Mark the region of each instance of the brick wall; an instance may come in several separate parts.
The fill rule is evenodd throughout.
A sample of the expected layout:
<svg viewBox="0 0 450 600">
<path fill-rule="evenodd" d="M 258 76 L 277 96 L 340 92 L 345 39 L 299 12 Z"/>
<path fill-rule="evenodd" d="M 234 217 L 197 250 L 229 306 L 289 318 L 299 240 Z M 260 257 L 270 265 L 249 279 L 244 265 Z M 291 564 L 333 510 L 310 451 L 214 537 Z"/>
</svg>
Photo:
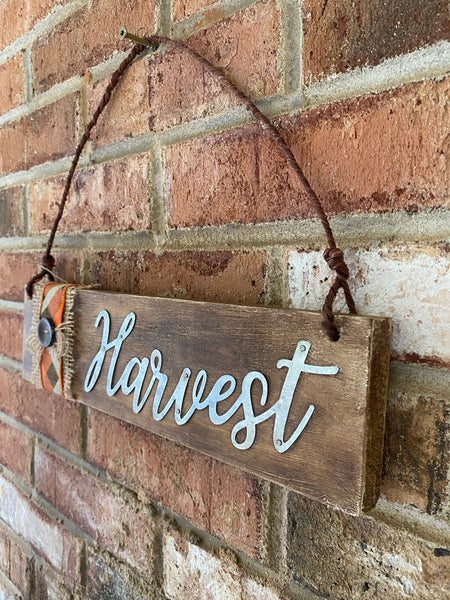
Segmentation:
<svg viewBox="0 0 450 600">
<path fill-rule="evenodd" d="M 450 597 L 449 305 L 449 120 L 450 56 L 448 3 L 441 0 L 259 0 L 150 0 L 1 0 L 0 13 L 0 599 L 111 600 L 143 599 L 348 600 L 442 600 Z M 78 404 L 34 389 L 20 378 L 23 285 L 36 270 L 60 197 L 74 147 L 127 45 L 116 39 L 122 24 L 130 30 L 176 36 L 221 67 L 279 125 L 331 216 L 336 238 L 348 257 L 359 312 L 393 317 L 393 334 L 382 495 L 374 511 L 360 519 L 348 516 Z M 301 189 L 271 141 L 227 92 L 188 55 L 164 49 L 137 60 L 124 78 L 83 155 L 57 241 L 57 272 L 67 280 L 98 284 L 102 289 L 212 301 L 319 309 L 330 275 L 319 254 L 326 240 Z"/>
</svg>

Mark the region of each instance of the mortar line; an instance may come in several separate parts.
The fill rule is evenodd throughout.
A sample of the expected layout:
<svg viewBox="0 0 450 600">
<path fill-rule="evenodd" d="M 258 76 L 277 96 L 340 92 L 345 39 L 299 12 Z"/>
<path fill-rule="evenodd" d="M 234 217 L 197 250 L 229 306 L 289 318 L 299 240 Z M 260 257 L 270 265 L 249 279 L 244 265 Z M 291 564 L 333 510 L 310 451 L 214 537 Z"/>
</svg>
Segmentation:
<svg viewBox="0 0 450 600">
<path fill-rule="evenodd" d="M 24 310 L 24 304 L 23 302 L 19 302 L 11 301 L 0 299 L 0 311 L 10 312 L 18 314 L 23 314 Z"/>
<path fill-rule="evenodd" d="M 280 33 L 280 51 L 282 55 L 281 61 L 279 60 L 284 82 L 283 93 L 288 96 L 300 94 L 302 85 L 302 52 L 303 44 L 302 21 L 302 9 L 297 0 L 277 0 L 277 4 L 279 9 L 281 30 Z"/>
<path fill-rule="evenodd" d="M 22 480 L 6 467 L 2 467 L 0 477 L 11 484 L 31 502 L 34 506 L 39 508 L 55 521 L 77 538 L 86 542 L 92 546 L 95 544 L 94 538 L 87 533 L 78 525 L 73 521 L 67 517 L 43 497 L 27 483 Z M 4 522 L 0 517 L 0 521 Z"/>
<path fill-rule="evenodd" d="M 450 42 L 439 42 L 433 46 L 413 53 L 385 61 L 382 65 L 339 75 L 303 89 L 301 94 L 286 96 L 274 96 L 255 101 L 259 109 L 270 118 L 279 117 L 369 93 L 386 91 L 404 84 L 436 77 L 441 77 L 450 72 Z M 151 133 L 120 141 L 105 147 L 96 149 L 90 163 L 88 156 L 80 160 L 79 168 L 91 164 L 96 164 L 132 154 L 145 152 L 154 145 L 156 137 L 161 145 L 168 146 L 204 136 L 235 129 L 254 122 L 252 117 L 245 107 L 238 107 L 221 113 L 170 128 L 158 134 Z M 74 93 L 82 88 L 82 78 L 74 77 L 35 98 L 31 103 L 13 109 L 0 118 L 0 126 L 59 99 L 68 93 Z M 0 178 L 0 188 L 10 187 L 66 172 L 70 166 L 71 156 L 52 162 L 47 162 L 24 171 L 11 173 Z M 396 64 L 399 73 L 410 63 L 414 63 L 417 69 L 407 69 L 403 76 L 385 77 L 393 71 Z"/>
<path fill-rule="evenodd" d="M 400 56 L 388 59 L 376 66 L 357 68 L 349 72 L 330 76 L 322 81 L 303 88 L 302 93 L 292 100 L 292 110 L 305 110 L 369 94 L 379 93 L 400 87 L 407 84 L 442 78 L 450 74 L 450 42 L 444 40 L 426 48 L 422 48 Z"/>
<path fill-rule="evenodd" d="M 22 186 L 22 215 L 24 235 L 26 237 L 30 237 L 31 233 L 30 231 L 29 206 L 29 186 L 30 185 L 26 184 Z"/>
<path fill-rule="evenodd" d="M 180 40 L 186 39 L 192 35 L 217 23 L 225 20 L 233 16 L 239 12 L 257 3 L 260 0 L 220 0 L 179 21 L 172 26 L 173 38 Z"/>
<path fill-rule="evenodd" d="M 368 94 L 379 93 L 410 83 L 444 77 L 450 73 L 450 42 L 440 41 L 433 45 L 410 53 L 389 59 L 379 65 L 355 69 L 350 72 L 331 76 L 322 81 L 303 88 L 300 92 L 269 97 L 256 101 L 256 105 L 270 118 L 278 117 Z M 254 121 L 246 109 L 240 107 L 217 115 L 168 129 L 161 136 L 161 142 L 166 145 L 218 131 L 232 129 Z M 75 76 L 32 98 L 30 102 L 14 108 L 0 117 L 0 127 L 20 118 L 81 89 L 83 77 Z M 111 73 L 119 60 L 119 56 L 115 56 L 98 66 L 90 69 L 94 81 Z"/>
<path fill-rule="evenodd" d="M 0 571 L 0 591 L 4 590 L 9 595 L 5 598 L 13 598 L 22 599 L 23 596 L 20 591 L 1 569 Z"/>
<path fill-rule="evenodd" d="M 21 375 L 22 373 L 22 365 L 20 362 L 0 354 L 0 368 L 3 368 L 7 370 L 10 370 L 17 373 Z"/>
<path fill-rule="evenodd" d="M 155 11 L 157 16 L 156 21 L 156 30 L 158 35 L 169 37 L 171 36 L 172 24 L 172 0 L 157 0 L 156 2 Z"/>
<path fill-rule="evenodd" d="M 15 55 L 24 48 L 31 47 L 34 42 L 52 32 L 55 27 L 60 24 L 80 9 L 89 3 L 89 0 L 74 0 L 66 4 L 56 6 L 49 14 L 40 21 L 30 30 L 15 40 L 0 52 L 0 66 Z"/>
<path fill-rule="evenodd" d="M 22 59 L 24 82 L 24 104 L 28 103 L 32 100 L 33 94 L 32 64 L 31 51 L 29 48 L 25 48 L 22 52 Z"/>
<path fill-rule="evenodd" d="M 295 221 L 284 221 L 265 223 L 231 224 L 219 226 L 196 227 L 181 229 L 171 229 L 163 246 L 157 246 L 161 251 L 176 252 L 186 250 L 206 251 L 223 250 L 250 250 L 269 249 L 273 247 L 294 248 L 307 251 L 324 249 L 323 233 L 320 222 L 316 217 Z M 340 246 L 344 249 L 365 246 L 375 247 L 384 246 L 409 246 L 419 248 L 424 245 L 436 245 L 447 244 L 450 240 L 450 209 L 426 209 L 417 213 L 402 211 L 391 213 L 363 213 L 345 214 L 331 217 L 330 221 Z M 117 249 L 118 250 L 156 250 L 156 238 L 147 232 L 129 233 L 92 232 L 87 234 L 76 233 L 57 235 L 56 246 L 59 250 L 81 250 L 88 249 L 92 251 Z M 44 248 L 47 238 L 44 234 L 30 238 L 22 237 L 0 238 L 0 252 L 31 251 L 38 251 Z"/>
<path fill-rule="evenodd" d="M 281 246 L 275 246 L 268 250 L 267 265 L 267 269 L 265 281 L 265 304 L 272 307 L 283 308 L 288 306 L 289 298 L 289 293 L 287 277 L 287 269 L 288 265 L 287 250 Z"/>
<path fill-rule="evenodd" d="M 154 237 L 157 248 L 165 245 L 167 241 L 167 229 L 168 231 L 164 184 L 164 162 L 162 150 L 160 146 L 156 144 L 150 157 L 148 191 L 149 189 L 150 230 Z"/>
</svg>

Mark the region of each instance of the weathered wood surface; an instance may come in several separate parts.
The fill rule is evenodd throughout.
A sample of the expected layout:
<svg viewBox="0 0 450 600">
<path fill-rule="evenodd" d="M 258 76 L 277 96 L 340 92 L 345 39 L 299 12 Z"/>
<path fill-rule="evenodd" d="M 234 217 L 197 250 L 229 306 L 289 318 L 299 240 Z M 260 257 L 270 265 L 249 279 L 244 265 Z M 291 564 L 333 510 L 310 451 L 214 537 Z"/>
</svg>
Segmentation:
<svg viewBox="0 0 450 600">
<path fill-rule="evenodd" d="M 74 348 L 76 367 L 72 388 L 74 398 L 85 404 L 296 491 L 306 496 L 355 514 L 372 507 L 378 496 L 383 441 L 390 340 L 390 319 L 342 314 L 336 318 L 341 335 L 338 342 L 331 342 L 321 330 L 321 315 L 314 312 L 272 309 L 143 297 L 88 290 L 80 290 L 75 303 L 76 340 Z M 107 352 L 99 379 L 91 391 L 84 391 L 86 374 L 101 344 L 103 326 L 95 327 L 97 317 L 101 310 L 107 310 L 111 318 L 110 340 L 115 339 L 124 319 L 131 310 L 136 314 L 135 327 L 122 344 L 113 379 L 116 383 L 130 359 L 150 357 L 153 350 L 158 349 L 162 356 L 161 371 L 169 377 L 161 405 L 166 405 L 186 366 L 192 371 L 182 410 L 184 415 L 192 403 L 193 383 L 198 372 L 204 368 L 208 377 L 203 398 L 207 395 L 218 378 L 225 374 L 234 376 L 237 383 L 235 392 L 217 406 L 217 413 L 223 414 L 239 396 L 243 379 L 250 371 L 260 371 L 268 381 L 268 398 L 265 406 L 260 405 L 262 385 L 257 380 L 252 387 L 252 403 L 255 414 L 260 414 L 277 402 L 288 371 L 286 367 L 276 368 L 280 359 L 291 360 L 300 340 L 312 343 L 305 364 L 340 367 L 336 375 L 301 373 L 295 391 L 284 436 L 286 441 L 301 421 L 310 405 L 314 405 L 314 412 L 304 430 L 290 448 L 282 453 L 277 452 L 272 439 L 274 416 L 256 426 L 256 437 L 252 446 L 245 450 L 235 448 L 231 442 L 231 432 L 235 424 L 243 419 L 242 407 L 224 424 L 214 425 L 209 418 L 208 409 L 197 410 L 185 425 L 176 425 L 173 406 L 162 420 L 156 422 L 151 414 L 155 389 L 139 414 L 133 413 L 133 394 L 126 395 L 120 390 L 110 398 L 106 392 L 106 382 L 112 351 Z M 27 379 L 28 362 L 24 356 L 24 375 Z M 146 386 L 151 378 L 151 369 L 145 378 Z M 136 368 L 130 377 L 130 383 L 137 372 Z"/>
</svg>

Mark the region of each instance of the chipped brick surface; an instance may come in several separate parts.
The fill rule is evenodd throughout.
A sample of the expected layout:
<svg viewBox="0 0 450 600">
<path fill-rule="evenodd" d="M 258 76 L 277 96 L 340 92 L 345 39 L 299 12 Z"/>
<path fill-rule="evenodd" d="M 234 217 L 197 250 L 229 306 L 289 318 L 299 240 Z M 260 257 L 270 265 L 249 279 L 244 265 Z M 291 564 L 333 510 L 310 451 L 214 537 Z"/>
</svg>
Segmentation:
<svg viewBox="0 0 450 600">
<path fill-rule="evenodd" d="M 448 397 L 411 391 L 401 391 L 394 389 L 389 394 L 386 422 L 384 461 L 384 467 L 381 490 L 388 499 L 398 504 L 413 505 L 430 514 L 445 514 L 450 499 L 448 491 L 449 481 L 448 475 L 450 462 L 450 454 L 448 450 Z"/>
<path fill-rule="evenodd" d="M 393 0 L 387 3 L 381 0 L 358 0 L 354 2 L 347 0 L 306 0 L 303 4 L 303 30 L 304 36 L 303 59 L 305 79 L 308 83 L 329 75 L 350 70 L 359 67 L 378 64 L 387 58 L 407 53 L 421 47 L 449 37 L 450 31 L 450 12 L 446 0 Z"/>
<path fill-rule="evenodd" d="M 113 493 L 106 485 L 101 483 L 94 477 L 69 464 L 38 446 L 35 453 L 36 473 L 36 487 L 43 496 L 63 513 L 78 524 L 108 550 L 141 572 L 142 576 L 151 577 L 153 568 L 154 556 L 153 546 L 154 526 L 152 515 L 143 507 L 136 511 L 122 496 Z"/>
<path fill-rule="evenodd" d="M 252 5 L 226 20 L 216 24 L 211 24 L 189 39 L 188 44 L 201 55 L 223 70 L 228 77 L 234 83 L 246 94 L 253 98 L 274 94 L 278 91 L 278 75 L 277 58 L 279 38 L 279 17 L 276 2 L 264 0 Z"/>
<path fill-rule="evenodd" d="M 87 591 L 89 600 L 148 600 L 150 590 L 142 591 L 136 588 L 136 576 L 128 571 L 124 573 L 122 568 L 120 573 L 117 565 L 113 564 L 108 564 L 98 556 L 91 554 L 88 560 L 87 585 Z"/>
<path fill-rule="evenodd" d="M 366 517 L 358 518 L 348 516 L 339 511 L 334 511 L 291 492 L 288 503 L 288 550 L 287 565 L 295 579 L 312 587 L 323 597 L 336 597 L 348 600 L 359 598 L 375 599 L 406 600 L 412 597 L 440 600 L 450 593 L 449 581 L 450 556 L 439 556 L 435 546 L 400 531 L 392 530 L 386 525 Z"/>
<path fill-rule="evenodd" d="M 30 482 L 31 478 L 32 455 L 33 451 L 31 438 L 27 434 L 0 421 L 0 437 L 1 441 L 0 450 L 0 463 L 9 469 L 25 481 Z"/>
<path fill-rule="evenodd" d="M 147 160 L 145 156 L 139 156 L 100 165 L 96 167 L 88 167 L 78 171 L 73 181 L 71 194 L 67 203 L 64 216 L 58 230 L 62 232 L 87 231 L 132 231 L 146 230 L 149 225 L 149 217 L 147 183 Z M 63 176 L 33 183 L 30 190 L 30 227 L 33 233 L 45 233 L 51 230 L 63 192 L 66 178 Z"/>
<path fill-rule="evenodd" d="M 380 212 L 449 206 L 448 128 L 441 124 L 446 121 L 447 101 L 450 79 L 403 86 L 394 91 L 345 101 L 282 120 L 281 125 L 287 141 L 329 214 L 353 212 Z M 241 222 L 245 223 L 316 216 L 314 210 L 274 142 L 256 126 L 250 125 L 233 131 L 200 138 L 169 147 L 166 151 L 166 192 L 170 226 L 177 227 Z"/>
<path fill-rule="evenodd" d="M 83 74 L 84 70 L 103 61 L 119 47 L 117 37 L 119 29 L 125 23 L 129 32 L 143 29 L 146 35 L 151 34 L 154 26 L 154 5 L 153 1 L 139 0 L 133 3 L 116 0 L 95 0 L 70 17 L 48 35 L 37 42 L 33 48 L 34 86 L 37 91 L 42 92 L 54 85 L 76 74 Z M 127 44 L 123 43 L 122 48 L 127 48 Z"/>
<path fill-rule="evenodd" d="M 0 236 L 5 237 L 22 235 L 24 229 L 23 225 L 22 204 L 22 189 L 19 187 L 12 187 L 0 191 Z"/>
<path fill-rule="evenodd" d="M 391 351 L 393 356 L 412 362 L 422 362 L 442 366 L 450 363 L 450 349 L 448 343 L 448 334 L 441 325 L 450 321 L 450 263 L 446 248 L 432 247 L 386 247 L 376 250 L 348 250 L 345 255 L 350 271 L 349 285 L 354 296 L 357 309 L 360 314 L 392 317 L 392 334 Z M 302 253 L 292 252 L 289 258 L 289 288 L 293 307 L 310 310 L 320 310 L 333 278 L 320 252 Z M 335 311 L 345 310 L 344 303 L 340 297 L 335 303 Z"/>
<path fill-rule="evenodd" d="M 21 378 L 19 374 L 7 370 L 0 367 L 0 410 L 38 432 L 53 440 L 63 447 L 75 453 L 80 452 L 80 409 L 79 405 L 54 394 L 36 388 Z"/>
<path fill-rule="evenodd" d="M 0 115 L 9 111 L 9 110 L 22 103 L 24 99 L 24 79 L 22 63 L 22 57 L 20 54 L 0 66 L 0 89 L 2 89 L 2 94 L 0 97 Z"/>
<path fill-rule="evenodd" d="M 38 164 L 52 160 L 56 160 L 74 151 L 76 144 L 76 115 L 78 98 L 78 94 L 71 94 L 15 122 L 9 124 L 0 129 L 0 145 L 8 148 L 8 152 L 1 152 L 0 157 L 0 175 L 12 172 L 28 169 Z"/>
<path fill-rule="evenodd" d="M 98 254 L 93 260 L 92 269 L 95 280 L 102 288 L 113 291 L 118 291 L 148 295 L 164 296 L 184 299 L 254 305 L 261 303 L 264 295 L 265 263 L 266 257 L 263 252 L 245 253 L 224 251 L 220 252 L 169 252 L 158 255 L 147 252 L 127 252 L 112 251 Z"/>
<path fill-rule="evenodd" d="M 0 329 L 1 333 L 0 342 L 0 353 L 10 358 L 20 361 L 22 357 L 23 317 L 19 314 L 1 311 L 0 312 Z"/>
<path fill-rule="evenodd" d="M 172 3 L 172 14 L 174 22 L 181 20 L 215 3 L 215 0 L 174 0 Z"/>
<path fill-rule="evenodd" d="M 15 532 L 23 537 L 35 550 L 41 556 L 56 570 L 64 575 L 65 579 L 71 586 L 75 586 L 79 580 L 79 570 L 82 548 L 82 543 L 54 520 L 47 515 L 30 500 L 23 495 L 13 484 L 0 475 L 0 496 L 3 500 L 0 504 L 0 516 Z"/>
</svg>

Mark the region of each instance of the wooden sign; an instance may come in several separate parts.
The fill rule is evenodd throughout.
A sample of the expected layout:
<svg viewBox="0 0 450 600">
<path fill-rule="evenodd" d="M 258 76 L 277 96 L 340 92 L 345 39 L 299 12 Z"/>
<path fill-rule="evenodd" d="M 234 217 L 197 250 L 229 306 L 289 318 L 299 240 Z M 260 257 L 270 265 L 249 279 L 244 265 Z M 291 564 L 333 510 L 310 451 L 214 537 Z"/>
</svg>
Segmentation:
<svg viewBox="0 0 450 600">
<path fill-rule="evenodd" d="M 336 316 L 341 336 L 338 342 L 330 341 L 321 329 L 321 313 L 249 307 L 117 294 L 79 288 L 73 302 L 73 349 L 71 397 L 80 402 L 296 491 L 304 495 L 354 514 L 372 508 L 378 496 L 384 427 L 390 340 L 390 319 L 350 315 Z M 31 303 L 26 301 L 25 334 L 32 334 Z M 31 378 L 31 354 L 24 348 L 24 378 Z M 45 323 L 41 323 L 40 342 L 51 343 Z"/>
</svg>

